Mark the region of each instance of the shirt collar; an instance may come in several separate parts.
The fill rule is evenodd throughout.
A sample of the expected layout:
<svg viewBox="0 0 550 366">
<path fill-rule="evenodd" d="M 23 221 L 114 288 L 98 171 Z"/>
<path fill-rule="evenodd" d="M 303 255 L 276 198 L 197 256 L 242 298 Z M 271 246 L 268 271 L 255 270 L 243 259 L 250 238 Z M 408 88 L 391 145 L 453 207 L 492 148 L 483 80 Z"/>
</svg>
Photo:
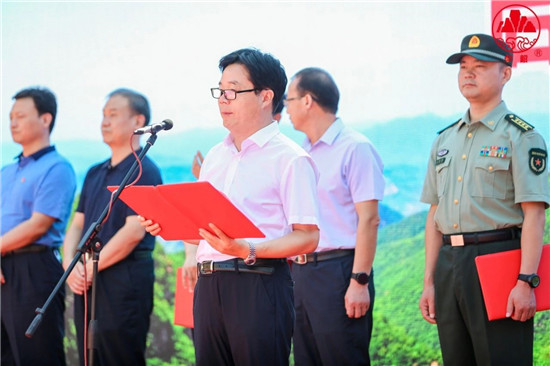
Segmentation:
<svg viewBox="0 0 550 366">
<path fill-rule="evenodd" d="M 507 107 L 504 101 L 501 101 L 498 105 L 479 121 L 481 123 L 491 130 L 495 129 L 498 123 L 508 111 Z M 469 125 L 471 124 L 469 113 L 469 108 L 460 121 L 458 127 L 460 128 L 465 123 Z"/>
<path fill-rule="evenodd" d="M 322 142 L 328 145 L 332 145 L 344 127 L 344 125 L 340 118 L 337 118 L 329 127 L 324 133 L 319 140 L 312 145 L 315 145 Z M 302 146 L 308 151 L 312 146 L 308 138 L 306 138 Z"/>
<path fill-rule="evenodd" d="M 273 122 L 259 130 L 247 138 L 243 141 L 241 146 L 241 150 L 252 144 L 256 144 L 257 146 L 262 147 L 268 142 L 275 136 L 280 133 L 279 127 L 277 122 L 273 120 Z M 232 136 L 229 133 L 224 140 L 224 144 L 229 147 L 234 145 L 234 141 Z"/>
<path fill-rule="evenodd" d="M 111 158 L 107 159 L 101 166 L 106 169 L 109 170 L 117 168 L 126 164 L 131 160 L 133 162 L 135 159 L 133 153 L 131 153 L 115 166 L 114 167 L 111 163 Z M 141 146 L 139 149 L 135 150 L 135 153 L 139 156 L 141 152 L 142 148 Z"/>
<path fill-rule="evenodd" d="M 48 153 L 56 150 L 54 146 L 48 146 L 46 147 L 41 149 L 32 154 L 27 157 L 24 157 L 22 151 L 16 158 L 20 161 L 23 159 L 32 159 L 36 161 L 43 156 Z"/>
<path fill-rule="evenodd" d="M 337 118 L 329 127 L 322 136 L 319 141 L 321 141 L 329 145 L 333 144 L 337 137 L 344 127 L 343 123 L 340 118 Z"/>
</svg>

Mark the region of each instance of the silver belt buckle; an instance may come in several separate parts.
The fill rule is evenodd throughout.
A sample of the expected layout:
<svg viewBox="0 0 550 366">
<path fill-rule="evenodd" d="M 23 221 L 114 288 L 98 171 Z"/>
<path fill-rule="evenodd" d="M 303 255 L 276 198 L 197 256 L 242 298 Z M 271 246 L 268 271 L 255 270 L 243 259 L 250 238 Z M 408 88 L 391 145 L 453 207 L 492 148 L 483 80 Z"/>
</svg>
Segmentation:
<svg viewBox="0 0 550 366">
<path fill-rule="evenodd" d="M 212 273 L 214 270 L 214 265 L 213 267 L 214 262 L 211 260 L 207 260 L 209 261 L 204 261 L 201 263 L 200 270 L 201 274 L 207 275 L 212 274 Z"/>
<path fill-rule="evenodd" d="M 450 237 L 451 241 L 451 245 L 454 247 L 455 246 L 464 246 L 464 239 L 463 235 L 451 235 Z"/>
<path fill-rule="evenodd" d="M 307 254 L 302 254 L 295 257 L 294 257 L 293 261 L 298 264 L 306 264 L 307 262 Z"/>
</svg>

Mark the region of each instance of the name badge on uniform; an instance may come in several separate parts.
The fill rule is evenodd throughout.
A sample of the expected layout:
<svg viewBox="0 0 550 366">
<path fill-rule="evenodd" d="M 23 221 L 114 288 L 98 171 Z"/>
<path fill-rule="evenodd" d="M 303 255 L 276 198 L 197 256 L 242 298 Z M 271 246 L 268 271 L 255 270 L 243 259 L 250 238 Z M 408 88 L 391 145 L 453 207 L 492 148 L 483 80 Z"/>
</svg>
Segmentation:
<svg viewBox="0 0 550 366">
<path fill-rule="evenodd" d="M 449 150 L 444 148 L 442 149 L 440 149 L 437 153 L 437 157 L 435 163 L 436 166 L 441 164 L 445 162 L 446 158 L 444 158 L 449 152 Z"/>
</svg>

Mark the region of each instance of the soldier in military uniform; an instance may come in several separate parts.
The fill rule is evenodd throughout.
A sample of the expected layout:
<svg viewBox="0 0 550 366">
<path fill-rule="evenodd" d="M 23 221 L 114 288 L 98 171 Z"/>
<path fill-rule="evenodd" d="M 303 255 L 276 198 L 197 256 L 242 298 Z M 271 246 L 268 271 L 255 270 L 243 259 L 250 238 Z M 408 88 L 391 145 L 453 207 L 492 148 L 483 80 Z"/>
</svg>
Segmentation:
<svg viewBox="0 0 550 366">
<path fill-rule="evenodd" d="M 546 209 L 550 204 L 547 167 L 547 151 L 544 139 L 532 126 L 508 110 L 501 97 L 504 85 L 510 80 L 513 54 L 488 35 L 476 34 L 464 37 L 460 52 L 449 56 L 447 64 L 461 63 L 458 78 L 460 90 L 471 106 L 463 117 L 440 132 L 432 147 L 421 200 L 431 205 L 427 216 L 425 237 L 426 255 L 424 287 L 419 306 L 426 321 L 437 324 L 444 365 L 533 365 L 533 321 L 536 305 L 534 289 L 539 279 L 536 273 L 541 255 Z M 492 321 L 488 320 L 474 260 L 475 256 L 521 248 L 521 267 L 517 283 L 510 293 L 507 305 L 507 318 Z"/>
</svg>

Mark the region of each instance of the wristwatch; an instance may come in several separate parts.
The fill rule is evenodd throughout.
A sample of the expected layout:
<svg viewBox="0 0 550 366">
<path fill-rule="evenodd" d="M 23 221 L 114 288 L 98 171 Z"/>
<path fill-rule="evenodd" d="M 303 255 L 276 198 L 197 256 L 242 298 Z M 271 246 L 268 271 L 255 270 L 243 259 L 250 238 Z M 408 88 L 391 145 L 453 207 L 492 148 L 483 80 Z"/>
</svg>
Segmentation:
<svg viewBox="0 0 550 366">
<path fill-rule="evenodd" d="M 353 273 L 351 274 L 351 278 L 356 280 L 359 284 L 364 285 L 365 285 L 368 283 L 369 279 L 369 275 L 365 272 L 360 272 L 356 273 Z"/>
<path fill-rule="evenodd" d="M 254 265 L 256 261 L 256 252 L 255 247 L 253 243 L 247 241 L 247 242 L 249 246 L 249 252 L 248 256 L 244 259 L 244 263 L 247 265 Z"/>
<path fill-rule="evenodd" d="M 520 280 L 526 282 L 531 286 L 529 287 L 535 288 L 539 286 L 540 282 L 540 277 L 535 273 L 531 274 L 519 274 L 518 276 L 518 280 Z"/>
</svg>

